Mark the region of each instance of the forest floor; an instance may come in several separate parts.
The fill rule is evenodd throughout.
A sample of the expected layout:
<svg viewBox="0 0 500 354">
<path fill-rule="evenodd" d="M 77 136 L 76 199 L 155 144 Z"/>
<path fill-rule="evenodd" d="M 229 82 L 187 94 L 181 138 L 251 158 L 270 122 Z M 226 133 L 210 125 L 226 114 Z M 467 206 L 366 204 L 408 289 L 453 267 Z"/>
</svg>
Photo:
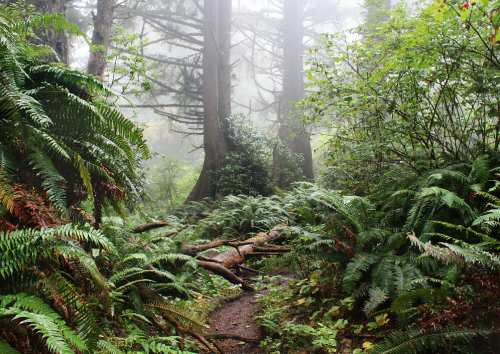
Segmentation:
<svg viewBox="0 0 500 354">
<path fill-rule="evenodd" d="M 259 312 L 261 305 L 258 301 L 257 295 L 267 296 L 272 292 L 264 285 L 262 289 L 245 294 L 235 301 L 227 302 L 210 314 L 209 319 L 210 333 L 230 333 L 239 335 L 243 337 L 264 339 L 264 333 L 254 318 Z M 261 354 L 265 353 L 264 349 L 259 347 L 259 344 L 250 344 L 231 339 L 219 340 L 220 345 L 226 354 Z M 279 270 L 266 275 L 272 276 L 279 275 L 282 277 L 278 285 L 282 287 L 288 286 L 289 282 L 296 277 L 289 269 Z M 251 274 L 248 278 L 254 279 L 259 277 Z"/>
</svg>

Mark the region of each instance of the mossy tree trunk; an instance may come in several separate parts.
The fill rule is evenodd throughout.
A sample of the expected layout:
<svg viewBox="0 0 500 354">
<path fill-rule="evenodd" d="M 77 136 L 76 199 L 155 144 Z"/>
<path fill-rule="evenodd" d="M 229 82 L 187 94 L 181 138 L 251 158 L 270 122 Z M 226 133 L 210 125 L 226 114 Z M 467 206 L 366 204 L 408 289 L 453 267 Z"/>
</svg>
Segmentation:
<svg viewBox="0 0 500 354">
<path fill-rule="evenodd" d="M 203 36 L 204 40 L 203 57 L 203 71 L 204 145 L 205 157 L 202 171 L 196 184 L 189 196 L 187 201 L 198 201 L 208 197 L 215 198 L 218 194 L 216 170 L 222 167 L 226 156 L 230 150 L 230 142 L 228 138 L 228 119 L 231 113 L 231 93 L 230 60 L 231 9 L 232 0 L 204 0 L 204 21 Z"/>
<path fill-rule="evenodd" d="M 30 38 L 30 41 L 36 44 L 41 44 L 49 46 L 53 49 L 59 58 L 59 62 L 69 65 L 69 40 L 67 34 L 57 34 L 54 30 L 50 29 L 48 30 L 38 30 L 34 32 L 38 38 Z M 37 12 L 44 14 L 48 13 L 51 14 L 56 14 L 60 13 L 64 15 L 66 14 L 68 0 L 25 0 L 23 4 L 28 10 L 28 6 L 33 5 Z M 17 0 L 7 0 L 8 5 L 16 3 L 16 4 L 20 2 Z M 55 55 L 48 60 L 55 62 L 58 61 Z"/>
<path fill-rule="evenodd" d="M 92 45 L 95 49 L 91 49 L 89 59 L 87 70 L 87 73 L 102 79 L 104 75 L 106 67 L 106 58 L 109 47 L 114 15 L 115 1 L 113 0 L 98 0 L 97 5 L 97 14 L 92 13 L 94 26 L 92 40 Z"/>
</svg>

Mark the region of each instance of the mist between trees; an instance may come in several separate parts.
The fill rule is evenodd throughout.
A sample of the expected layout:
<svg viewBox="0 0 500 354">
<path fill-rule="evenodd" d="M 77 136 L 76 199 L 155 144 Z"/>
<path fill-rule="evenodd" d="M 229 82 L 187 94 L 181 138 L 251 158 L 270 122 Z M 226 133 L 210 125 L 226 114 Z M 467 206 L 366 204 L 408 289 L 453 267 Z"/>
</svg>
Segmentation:
<svg viewBox="0 0 500 354">
<path fill-rule="evenodd" d="M 91 52 L 81 38 L 69 38 L 64 35 L 45 40 L 58 52 L 62 61 L 102 79 L 112 88 L 122 92 L 129 101 L 122 99 L 116 102 L 127 116 L 146 124 L 145 135 L 154 152 L 194 167 L 203 161 L 200 177 L 188 199 L 197 200 L 218 195 L 219 170 L 226 165 L 225 156 L 243 153 L 229 132 L 229 120 L 232 115 L 243 115 L 260 129 L 282 141 L 296 157 L 297 168 L 292 166 L 276 151 L 266 158 L 274 168 L 267 184 L 285 188 L 293 181 L 314 179 L 314 166 L 310 132 L 319 130 L 303 124 L 294 112 L 293 102 L 303 98 L 305 82 L 303 57 L 318 41 L 322 32 L 349 28 L 361 23 L 367 11 L 358 5 L 337 1 L 311 1 L 251 2 L 221 1 L 204 3 L 199 1 L 58 1 L 26 1 L 25 6 L 31 4 L 40 12 L 61 13 L 87 33 L 94 48 Z M 160 162 L 157 157 L 148 166 Z"/>
</svg>

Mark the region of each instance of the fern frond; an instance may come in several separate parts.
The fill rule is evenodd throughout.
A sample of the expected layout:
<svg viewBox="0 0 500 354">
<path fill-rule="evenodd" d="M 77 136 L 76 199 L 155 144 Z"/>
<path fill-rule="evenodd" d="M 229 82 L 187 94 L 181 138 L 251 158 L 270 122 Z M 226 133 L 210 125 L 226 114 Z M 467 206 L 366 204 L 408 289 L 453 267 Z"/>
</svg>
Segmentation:
<svg viewBox="0 0 500 354">
<path fill-rule="evenodd" d="M 456 327 L 450 327 L 445 329 L 433 330 L 424 332 L 420 331 L 416 328 L 409 326 L 406 332 L 398 331 L 389 335 L 388 338 L 375 346 L 374 353 L 383 354 L 413 354 L 426 353 L 430 350 L 435 353 L 444 352 L 452 345 L 463 344 L 469 344 L 472 337 L 479 335 L 486 336 L 489 332 L 485 330 L 475 329 L 463 329 Z"/>
<path fill-rule="evenodd" d="M 20 353 L 7 344 L 5 341 L 1 340 L 0 341 L 0 353 L 5 354 L 20 354 Z"/>
<path fill-rule="evenodd" d="M 206 319 L 204 315 L 195 312 L 187 305 L 180 303 L 172 303 L 165 300 L 157 300 L 146 303 L 147 306 L 152 307 L 162 312 L 168 321 L 175 323 L 189 329 L 193 331 L 199 332 L 205 327 L 205 323 Z"/>
<path fill-rule="evenodd" d="M 366 271 L 374 264 L 379 260 L 379 256 L 372 254 L 362 253 L 357 255 L 351 259 L 346 268 L 343 279 L 343 290 L 349 292 L 355 287 L 356 282 L 360 280 L 364 272 Z"/>
<path fill-rule="evenodd" d="M 484 186 L 487 183 L 490 169 L 489 166 L 489 156 L 487 155 L 482 155 L 478 157 L 477 157 L 473 163 L 473 168 L 470 174 L 469 180 L 470 179 L 472 180 L 471 176 L 472 177 L 473 176 L 479 180 L 480 184 L 480 185 Z"/>
<path fill-rule="evenodd" d="M 89 350 L 84 342 L 68 327 L 64 323 L 58 314 L 54 311 L 40 299 L 36 297 L 23 294 L 16 295 L 0 296 L 1 303 L 0 308 L 0 315 L 13 315 L 15 319 L 22 319 L 21 323 L 26 323 L 44 337 L 47 346 L 50 351 L 60 354 L 69 354 L 74 353 L 72 346 L 81 350 Z"/>
<path fill-rule="evenodd" d="M 55 206 L 61 210 L 66 210 L 66 194 L 64 186 L 66 181 L 60 174 L 54 165 L 50 157 L 42 151 L 39 150 L 30 155 L 31 164 L 34 169 L 38 171 L 37 176 L 41 177 L 42 182 L 41 184 L 46 191 L 49 199 Z"/>
<path fill-rule="evenodd" d="M 104 340 L 99 340 L 98 345 L 99 348 L 102 353 L 111 354 L 124 354 L 124 352 L 122 351 L 113 344 L 108 341 Z"/>
<path fill-rule="evenodd" d="M 369 299 L 365 304 L 363 308 L 363 311 L 368 315 L 370 315 L 378 306 L 384 302 L 389 298 L 386 289 L 383 289 L 376 287 L 369 290 Z"/>
<path fill-rule="evenodd" d="M 404 309 L 405 305 L 420 298 L 431 296 L 434 292 L 434 289 L 425 288 L 420 289 L 416 289 L 405 293 L 400 294 L 392 303 L 390 308 L 392 312 L 398 312 Z"/>
<path fill-rule="evenodd" d="M 20 198 L 21 196 L 15 192 L 11 185 L 7 181 L 0 179 L 0 217 L 3 216 L 2 209 L 6 212 L 13 213 L 14 207 L 14 200 Z M 1 170 L 0 172 L 0 177 L 2 177 Z"/>
</svg>

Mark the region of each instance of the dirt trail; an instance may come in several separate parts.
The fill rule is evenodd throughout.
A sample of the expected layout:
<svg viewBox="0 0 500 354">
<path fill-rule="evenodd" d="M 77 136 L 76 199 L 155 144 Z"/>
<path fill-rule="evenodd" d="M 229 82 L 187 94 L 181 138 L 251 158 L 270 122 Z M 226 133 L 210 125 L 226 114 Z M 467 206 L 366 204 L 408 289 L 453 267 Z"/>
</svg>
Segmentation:
<svg viewBox="0 0 500 354">
<path fill-rule="evenodd" d="M 269 295 L 271 291 L 265 289 L 245 294 L 237 300 L 226 303 L 219 309 L 211 313 L 209 319 L 210 333 L 230 333 L 249 338 L 258 338 L 262 340 L 264 337 L 263 333 L 254 319 L 261 307 L 256 297 L 257 294 Z M 264 354 L 264 349 L 255 344 L 244 343 L 236 340 L 227 339 L 225 340 L 220 340 L 221 347 L 226 354 Z M 282 280 L 279 284 L 282 286 L 287 286 L 290 280 L 294 279 L 294 274 L 288 270 L 283 271 L 270 274 L 271 275 L 280 275 L 286 279 Z"/>
</svg>

